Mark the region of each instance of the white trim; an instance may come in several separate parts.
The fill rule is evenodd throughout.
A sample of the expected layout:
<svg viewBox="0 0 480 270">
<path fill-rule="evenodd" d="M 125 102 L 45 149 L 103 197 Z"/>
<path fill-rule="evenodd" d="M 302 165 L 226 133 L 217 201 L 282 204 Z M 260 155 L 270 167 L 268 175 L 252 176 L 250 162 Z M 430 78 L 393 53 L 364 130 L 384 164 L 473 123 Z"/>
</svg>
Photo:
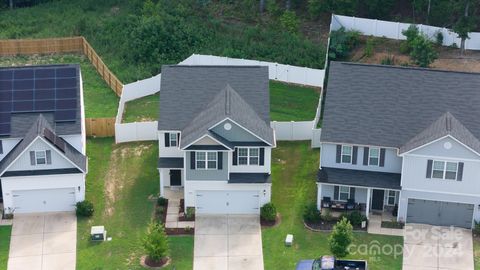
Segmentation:
<svg viewBox="0 0 480 270">
<path fill-rule="evenodd" d="M 361 147 L 374 147 L 383 148 L 394 149 L 398 149 L 400 148 L 389 146 L 384 146 L 374 145 L 370 145 L 354 143 L 349 143 L 343 142 L 345 143 L 337 142 L 322 141 L 319 143 L 324 144 L 332 144 L 339 145 L 337 144 L 346 145 L 353 145 Z"/>
<path fill-rule="evenodd" d="M 403 191 L 423 192 L 429 193 L 444 194 L 459 196 L 468 196 L 480 199 L 480 198 L 479 194 L 460 193 L 450 192 L 439 191 L 435 191 L 419 189 L 404 188 Z"/>
<path fill-rule="evenodd" d="M 457 139 L 451 135 L 449 134 L 447 134 L 447 135 L 431 141 L 427 143 L 400 154 L 398 155 L 401 156 L 408 154 L 413 151 L 415 151 L 419 149 L 427 146 L 434 143 L 439 141 L 448 137 L 452 139 L 466 148 L 477 155 L 480 156 L 480 153 L 474 150 Z"/>
<path fill-rule="evenodd" d="M 436 159 L 432 160 L 431 179 L 447 180 L 451 180 L 456 181 L 458 176 L 458 172 L 459 162 L 455 162 L 442 160 L 434 160 Z M 447 170 L 447 163 L 452 163 L 456 164 L 455 177 L 454 179 L 447 179 L 446 176 L 447 172 L 454 172 L 450 170 Z M 442 174 L 442 178 L 436 177 L 434 177 L 434 171 L 438 171 L 440 170 L 435 170 L 435 162 L 442 162 L 443 164 Z"/>
<path fill-rule="evenodd" d="M 195 151 L 195 170 L 218 170 L 218 155 L 217 151 L 205 150 L 206 151 L 203 150 L 199 151 Z M 205 168 L 199 168 L 197 164 L 198 164 L 197 162 L 199 161 L 198 156 L 199 153 L 204 153 L 205 155 L 205 160 L 200 160 L 205 162 Z M 208 153 L 215 153 L 215 160 L 209 160 L 208 157 Z M 208 162 L 215 161 L 215 168 L 209 168 L 208 166 Z"/>
<path fill-rule="evenodd" d="M 352 163 L 353 161 L 353 145 L 347 145 L 349 144 L 343 145 L 342 143 L 341 147 L 340 160 L 340 164 L 354 164 Z M 344 147 L 350 147 L 350 162 L 343 162 L 344 151 L 343 150 Z M 345 156 L 347 156 L 346 154 Z"/>
<path fill-rule="evenodd" d="M 39 166 L 50 165 L 48 164 L 47 163 L 47 157 L 46 150 L 34 150 L 35 162 L 34 166 Z M 44 157 L 43 156 L 44 162 L 45 163 L 40 163 L 39 165 L 38 161 L 39 157 L 38 158 L 37 153 L 43 153 Z M 41 156 L 40 158 L 42 158 Z"/>
<path fill-rule="evenodd" d="M 86 171 L 83 170 L 74 163 L 68 158 L 66 157 L 64 153 L 57 149 L 57 147 L 56 147 L 45 139 L 39 136 L 36 137 L 39 138 L 43 141 L 51 146 L 51 150 L 52 149 L 58 153 L 60 155 L 66 160 L 70 162 L 70 163 L 81 171 L 85 173 Z M 68 144 L 67 142 L 64 143 Z M 88 162 L 88 159 L 87 160 Z"/>
<path fill-rule="evenodd" d="M 179 135 L 178 133 L 174 133 L 172 132 L 167 134 L 169 134 L 169 147 L 174 147 L 177 148 L 179 147 L 179 144 L 178 139 Z M 172 146 L 172 141 L 176 142 L 175 143 L 175 144 L 176 145 Z M 172 135 L 175 135 L 173 136 L 174 140 L 172 140 Z"/>
<path fill-rule="evenodd" d="M 389 190 L 394 190 L 396 189 L 386 188 L 381 188 L 369 186 L 365 186 L 351 185 L 340 184 L 328 183 L 318 182 L 318 183 L 323 185 L 338 186 L 355 187 L 355 188 L 372 189 Z M 400 191 L 400 188 L 399 190 L 396 191 Z"/>
<path fill-rule="evenodd" d="M 387 196 L 386 205 L 389 206 L 394 206 L 396 201 L 397 201 L 398 195 L 398 191 L 394 190 L 390 190 L 392 189 L 388 190 L 387 191 Z M 389 200 L 392 196 L 390 196 L 390 191 L 393 191 L 394 193 L 394 197 L 393 195 L 394 201 L 392 205 L 391 203 L 390 205 Z"/>
<path fill-rule="evenodd" d="M 180 149 L 182 150 L 186 150 L 186 148 L 194 144 L 204 138 L 207 137 L 211 138 L 213 140 L 219 144 L 220 144 L 228 149 L 233 150 L 232 148 L 222 143 L 216 139 L 211 136 L 207 134 L 204 134 L 203 136 L 197 139 L 186 146 Z"/>
<path fill-rule="evenodd" d="M 350 189 L 353 187 L 345 186 L 339 186 L 338 198 L 335 198 L 335 200 L 340 201 L 344 201 L 344 202 L 348 201 L 349 198 L 350 200 L 351 191 L 350 193 Z M 344 193 L 348 193 L 347 199 L 346 200 L 342 200 L 341 197 L 341 193 L 346 194 Z M 342 193 L 341 188 L 348 188 L 348 192 L 343 192 Z"/>
<path fill-rule="evenodd" d="M 241 147 L 235 147 L 237 151 L 237 166 L 263 166 L 261 165 L 260 164 L 260 147 L 253 147 L 243 146 Z M 245 156 L 241 156 L 242 157 L 246 157 L 247 159 L 247 164 L 240 164 L 239 160 L 240 160 L 240 149 L 247 149 L 247 155 Z M 256 156 L 251 156 L 250 153 L 251 149 L 257 149 L 258 153 L 258 155 Z M 250 158 L 252 157 L 257 158 L 257 164 L 251 164 L 250 162 Z"/>
<path fill-rule="evenodd" d="M 228 120 L 234 123 L 249 133 L 262 141 L 266 143 L 270 146 L 272 146 L 272 144 L 268 142 L 251 131 L 238 123 L 230 118 L 228 117 L 227 117 L 222 120 L 218 122 L 209 128 L 207 129 L 210 130 L 218 125 L 223 122 L 227 120 Z M 273 130 L 270 126 L 266 124 L 267 127 Z M 275 137 L 274 138 L 275 140 Z"/>
<path fill-rule="evenodd" d="M 368 158 L 368 166 L 374 166 L 379 167 L 380 165 L 380 154 L 381 148 L 377 147 L 371 147 L 370 149 L 369 147 Z M 378 156 L 376 157 L 377 159 L 377 164 L 370 164 L 370 159 L 371 157 L 370 152 L 373 148 L 374 149 L 378 150 Z M 365 147 L 364 150 L 365 152 Z"/>
<path fill-rule="evenodd" d="M 408 156 L 414 157 L 418 157 L 430 159 L 440 159 L 455 162 L 469 161 L 474 162 L 480 162 L 480 159 L 476 159 L 460 158 L 440 156 L 423 155 L 419 154 L 409 154 Z"/>
</svg>

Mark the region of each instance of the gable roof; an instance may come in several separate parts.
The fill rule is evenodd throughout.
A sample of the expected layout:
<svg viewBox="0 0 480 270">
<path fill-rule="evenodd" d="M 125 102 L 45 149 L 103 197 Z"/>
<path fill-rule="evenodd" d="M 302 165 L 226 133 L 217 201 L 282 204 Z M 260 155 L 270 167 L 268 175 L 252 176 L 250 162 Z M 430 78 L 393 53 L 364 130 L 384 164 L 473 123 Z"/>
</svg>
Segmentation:
<svg viewBox="0 0 480 270">
<path fill-rule="evenodd" d="M 86 173 L 86 157 L 80 152 L 72 146 L 70 144 L 54 134 L 50 125 L 46 119 L 43 115 L 39 115 L 36 120 L 22 140 L 0 161 L 0 175 L 2 175 L 5 171 L 31 144 L 34 141 L 39 137 L 45 139 L 52 147 L 56 147 L 63 155 L 82 171 Z M 54 135 L 56 140 L 61 140 L 65 146 L 61 149 L 56 145 L 48 139 L 48 133 L 50 132 Z"/>
<path fill-rule="evenodd" d="M 80 67 L 76 64 L 70 64 L 66 65 L 47 65 L 12 67 L 0 67 L 0 137 L 21 138 L 28 132 L 31 126 L 41 112 L 46 117 L 56 134 L 62 135 L 81 134 L 81 92 Z"/>
<path fill-rule="evenodd" d="M 443 115 L 436 121 L 424 130 L 418 134 L 400 148 L 399 154 L 404 153 L 416 148 L 424 145 L 437 139 L 450 135 L 466 145 L 478 153 L 480 153 L 480 141 L 459 121 L 449 112 L 448 112 Z"/>
<path fill-rule="evenodd" d="M 228 84 L 223 89 L 216 94 L 210 103 L 195 117 L 191 121 L 181 132 L 181 148 L 185 147 L 207 134 L 214 138 L 220 137 L 213 135 L 215 132 L 208 131 L 214 126 L 227 118 L 237 123 L 269 144 L 274 145 L 273 130 L 241 96 Z"/>
<path fill-rule="evenodd" d="M 469 137 L 480 138 L 480 105 L 480 74 L 405 67 L 387 66 L 337 62 L 331 62 L 329 69 L 329 79 L 326 93 L 322 127 L 321 142 L 328 142 L 347 143 L 401 148 L 416 136 L 424 136 L 428 133 L 433 133 L 440 123 L 435 124 L 436 121 L 446 121 L 454 116 L 455 128 L 459 140 L 471 141 Z M 424 132 L 431 125 L 435 126 Z M 448 111 L 451 116 L 445 115 Z"/>
<path fill-rule="evenodd" d="M 158 130 L 174 130 L 181 131 L 200 113 L 227 84 L 237 92 L 251 107 L 265 123 L 270 123 L 270 107 L 268 71 L 268 67 L 264 66 L 196 66 L 174 65 L 168 65 L 162 67 Z"/>
</svg>

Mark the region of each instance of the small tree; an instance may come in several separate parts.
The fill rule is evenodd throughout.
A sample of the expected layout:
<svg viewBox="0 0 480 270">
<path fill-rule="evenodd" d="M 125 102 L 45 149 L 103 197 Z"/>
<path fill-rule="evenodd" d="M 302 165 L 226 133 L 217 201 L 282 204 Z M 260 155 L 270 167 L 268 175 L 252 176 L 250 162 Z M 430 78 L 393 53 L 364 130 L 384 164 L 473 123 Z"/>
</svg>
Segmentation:
<svg viewBox="0 0 480 270">
<path fill-rule="evenodd" d="M 353 229 L 351 224 L 346 218 L 342 218 L 334 227 L 332 232 L 329 237 L 328 241 L 329 241 L 330 250 L 334 256 L 339 257 L 344 257 L 349 254 L 348 249 L 349 245 L 353 242 Z"/>
<path fill-rule="evenodd" d="M 155 222 L 151 222 L 148 227 L 146 234 L 142 241 L 142 245 L 146 252 L 149 260 L 157 263 L 169 255 L 169 246 L 167 236 L 165 232 L 162 224 Z"/>
<path fill-rule="evenodd" d="M 437 59 L 438 55 L 431 41 L 427 37 L 423 35 L 419 35 L 418 37 L 414 39 L 411 45 L 411 50 L 410 55 L 416 64 L 422 67 L 427 67 Z"/>
</svg>

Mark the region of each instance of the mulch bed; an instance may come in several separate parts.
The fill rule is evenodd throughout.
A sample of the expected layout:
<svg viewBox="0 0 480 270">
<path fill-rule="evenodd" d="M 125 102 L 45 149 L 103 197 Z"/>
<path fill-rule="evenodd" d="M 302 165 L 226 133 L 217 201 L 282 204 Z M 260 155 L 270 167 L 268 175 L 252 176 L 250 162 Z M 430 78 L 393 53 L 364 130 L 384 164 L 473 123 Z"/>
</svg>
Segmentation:
<svg viewBox="0 0 480 270">
<path fill-rule="evenodd" d="M 178 220 L 181 221 L 195 221 L 195 215 L 191 216 L 190 218 L 186 218 L 185 216 L 184 209 L 184 199 L 182 199 L 180 200 L 179 211 L 179 216 Z"/>
<path fill-rule="evenodd" d="M 157 262 L 158 261 L 153 261 L 148 258 L 148 256 L 142 256 L 140 262 L 141 266 L 142 266 L 148 269 L 160 269 L 170 264 L 171 260 L 169 257 L 164 258 L 161 260 Z"/>
<path fill-rule="evenodd" d="M 195 228 L 184 229 L 186 228 L 166 228 L 165 231 L 167 235 L 194 235 L 195 230 L 193 229 Z"/>
<path fill-rule="evenodd" d="M 324 232 L 325 231 L 332 231 L 334 226 L 338 221 L 339 220 L 333 220 L 331 221 L 322 221 L 319 223 L 309 223 L 305 221 L 304 222 L 304 226 L 308 229 L 312 231 Z M 365 228 L 361 228 L 361 226 L 353 226 L 353 231 L 362 232 L 367 232 L 368 224 Z"/>
<path fill-rule="evenodd" d="M 166 203 L 164 206 L 159 206 L 155 201 L 155 216 L 156 220 L 160 221 L 163 224 L 165 224 L 166 220 L 168 205 L 168 199 Z M 158 212 L 163 208 L 162 216 L 158 216 Z"/>
<path fill-rule="evenodd" d="M 404 223 L 388 221 L 383 221 L 381 222 L 381 226 L 382 228 L 399 229 L 403 229 L 404 227 Z"/>
<path fill-rule="evenodd" d="M 281 222 L 281 218 L 280 214 L 277 213 L 276 220 L 274 221 L 267 221 L 260 218 L 260 221 L 261 227 L 265 228 L 278 226 Z"/>
</svg>

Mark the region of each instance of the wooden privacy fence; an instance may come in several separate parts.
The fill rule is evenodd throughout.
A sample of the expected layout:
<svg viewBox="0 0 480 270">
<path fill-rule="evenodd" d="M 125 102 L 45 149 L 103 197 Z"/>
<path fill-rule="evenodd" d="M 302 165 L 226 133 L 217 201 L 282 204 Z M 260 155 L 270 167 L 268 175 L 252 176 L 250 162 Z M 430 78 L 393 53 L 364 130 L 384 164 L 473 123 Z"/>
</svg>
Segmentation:
<svg viewBox="0 0 480 270">
<path fill-rule="evenodd" d="M 86 129 L 86 135 L 90 137 L 110 137 L 115 136 L 115 118 L 87 118 L 85 119 Z"/>
<path fill-rule="evenodd" d="M 56 38 L 40 39 L 20 39 L 0 40 L 0 56 L 17 55 L 46 54 L 51 53 L 67 53 L 72 52 L 83 53 L 90 61 L 97 71 L 114 92 L 119 96 L 121 96 L 123 84 L 109 69 L 84 37 L 80 36 L 81 37 Z"/>
</svg>

